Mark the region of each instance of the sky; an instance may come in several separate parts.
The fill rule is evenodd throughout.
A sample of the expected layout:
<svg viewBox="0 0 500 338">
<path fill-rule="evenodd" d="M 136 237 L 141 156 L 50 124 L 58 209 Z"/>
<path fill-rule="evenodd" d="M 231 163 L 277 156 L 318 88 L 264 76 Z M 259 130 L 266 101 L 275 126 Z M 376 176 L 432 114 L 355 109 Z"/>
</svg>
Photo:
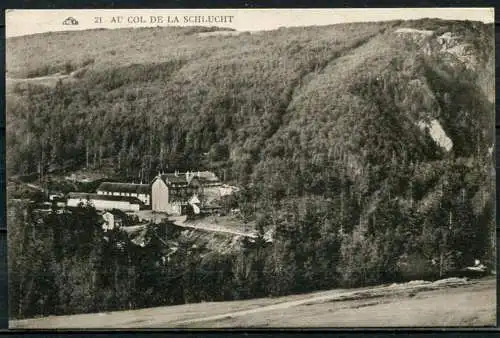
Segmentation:
<svg viewBox="0 0 500 338">
<path fill-rule="evenodd" d="M 231 28 L 240 31 L 249 31 L 270 30 L 282 27 L 321 25 L 327 25 L 350 22 L 398 20 L 405 20 L 423 18 L 439 18 L 443 19 L 481 21 L 487 23 L 494 22 L 494 8 L 410 8 L 370 9 L 361 9 L 148 9 L 122 9 L 60 10 L 16 10 L 12 9 L 6 11 L 6 38 L 10 37 L 55 31 L 95 29 L 100 28 L 119 28 L 165 26 L 215 26 Z M 197 22 L 195 17 L 207 19 L 217 17 L 218 23 L 204 23 Z M 63 21 L 68 17 L 72 17 L 78 21 L 78 25 L 63 25 Z M 160 18 L 164 23 L 157 23 Z"/>
</svg>

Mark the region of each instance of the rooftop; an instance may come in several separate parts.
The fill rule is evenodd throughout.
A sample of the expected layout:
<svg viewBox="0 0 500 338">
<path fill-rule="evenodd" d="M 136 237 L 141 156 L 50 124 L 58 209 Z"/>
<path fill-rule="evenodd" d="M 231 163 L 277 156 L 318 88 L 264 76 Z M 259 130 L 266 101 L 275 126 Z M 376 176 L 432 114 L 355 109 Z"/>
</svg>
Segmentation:
<svg viewBox="0 0 500 338">
<path fill-rule="evenodd" d="M 211 183 L 215 183 L 220 182 L 219 178 L 212 172 L 208 171 L 189 171 L 181 173 L 181 172 L 159 174 L 158 176 L 167 184 L 188 185 L 193 178 L 197 178 L 201 182 L 204 184 Z"/>
<path fill-rule="evenodd" d="M 96 189 L 99 191 L 118 192 L 129 193 L 146 194 L 150 194 L 150 186 L 147 184 L 119 183 L 121 182 L 104 182 Z"/>
<path fill-rule="evenodd" d="M 170 173 L 166 174 L 161 174 L 160 177 L 165 183 L 183 184 L 187 185 L 188 183 L 187 179 L 185 174 L 179 174 Z"/>
<path fill-rule="evenodd" d="M 96 194 L 90 193 L 70 192 L 68 195 L 68 199 L 94 200 L 120 201 L 126 201 L 130 203 L 137 204 L 142 204 L 142 202 L 138 199 L 134 197 L 123 196 L 103 195 Z"/>
</svg>

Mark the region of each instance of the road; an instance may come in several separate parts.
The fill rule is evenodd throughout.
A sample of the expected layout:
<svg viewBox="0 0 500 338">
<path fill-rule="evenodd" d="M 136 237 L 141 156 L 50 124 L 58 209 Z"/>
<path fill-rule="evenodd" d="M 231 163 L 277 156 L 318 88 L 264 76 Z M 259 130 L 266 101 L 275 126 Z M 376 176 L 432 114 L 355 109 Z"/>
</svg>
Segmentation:
<svg viewBox="0 0 500 338">
<path fill-rule="evenodd" d="M 182 222 L 174 222 L 176 221 L 172 222 L 179 227 L 188 228 L 207 231 L 212 232 L 222 233 L 252 238 L 256 238 L 257 237 L 254 233 L 246 232 L 242 232 L 238 231 L 219 225 L 212 224 L 208 225 L 193 224 Z"/>
<path fill-rule="evenodd" d="M 235 230 L 235 229 L 222 225 L 224 224 L 211 222 L 209 218 L 199 219 L 195 221 L 188 221 L 186 216 L 168 216 L 163 214 L 155 213 L 149 210 L 143 210 L 135 213 L 141 220 L 152 221 L 158 223 L 165 219 L 180 227 L 190 229 L 194 229 L 212 232 L 222 233 L 227 234 L 252 238 L 256 238 L 255 233 L 248 231 L 247 232 Z"/>
<path fill-rule="evenodd" d="M 78 71 L 79 70 L 75 70 L 68 74 L 63 74 L 59 73 L 48 75 L 35 77 L 23 78 L 14 78 L 7 76 L 6 77 L 6 81 L 20 82 L 21 80 L 22 82 L 26 81 L 30 82 L 31 81 L 36 81 L 57 80 L 61 80 L 74 77 Z"/>
<path fill-rule="evenodd" d="M 37 190 L 42 191 L 43 193 L 44 189 L 43 188 L 37 185 L 31 184 L 32 183 L 27 183 L 26 185 L 31 188 Z"/>
</svg>

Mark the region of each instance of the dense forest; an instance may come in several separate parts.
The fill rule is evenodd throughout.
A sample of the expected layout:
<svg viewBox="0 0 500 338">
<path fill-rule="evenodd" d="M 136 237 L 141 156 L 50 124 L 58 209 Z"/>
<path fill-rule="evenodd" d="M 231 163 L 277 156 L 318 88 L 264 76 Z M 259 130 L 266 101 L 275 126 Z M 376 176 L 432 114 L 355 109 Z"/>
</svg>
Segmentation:
<svg viewBox="0 0 500 338">
<path fill-rule="evenodd" d="M 7 77 L 19 79 L 7 87 L 7 170 L 9 176 L 87 168 L 97 170 L 112 167 L 116 175 L 149 180 L 160 170 L 210 169 L 242 189 L 235 200 L 247 220 L 256 222 L 259 234 L 273 228 L 274 242 L 248 241 L 231 254 L 192 252 L 190 244 L 165 261 L 165 244 L 153 239 L 143 248 L 134 246 L 121 232 L 103 234 L 92 208 L 84 208 L 76 214 L 52 214 L 39 218 L 22 208 L 9 216 L 9 247 L 12 317 L 112 310 L 210 300 L 224 300 L 288 294 L 341 286 L 359 286 L 415 278 L 440 278 L 479 259 L 490 267 L 494 265 L 493 125 L 494 117 L 494 26 L 475 22 L 421 20 L 279 29 L 274 31 L 229 36 L 200 36 L 201 28 L 170 28 L 54 33 L 7 39 Z M 439 122 L 454 146 L 445 150 L 419 123 Z M 53 84 L 35 82 L 36 78 L 58 73 Z M 432 31 L 431 35 L 412 32 L 397 33 L 399 28 Z"/>
</svg>

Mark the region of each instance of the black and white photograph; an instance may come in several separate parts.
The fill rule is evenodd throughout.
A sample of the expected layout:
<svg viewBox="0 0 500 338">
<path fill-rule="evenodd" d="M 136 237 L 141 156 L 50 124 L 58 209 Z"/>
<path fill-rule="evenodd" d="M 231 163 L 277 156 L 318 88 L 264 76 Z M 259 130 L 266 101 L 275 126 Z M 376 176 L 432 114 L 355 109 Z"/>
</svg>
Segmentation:
<svg viewBox="0 0 500 338">
<path fill-rule="evenodd" d="M 6 163 L 9 302 L 9 327 L 15 329 L 129 329 L 302 328 L 404 328 L 489 327 L 496 326 L 495 113 L 495 45 L 494 8 L 366 8 L 362 9 L 202 9 L 6 10 Z"/>
</svg>

